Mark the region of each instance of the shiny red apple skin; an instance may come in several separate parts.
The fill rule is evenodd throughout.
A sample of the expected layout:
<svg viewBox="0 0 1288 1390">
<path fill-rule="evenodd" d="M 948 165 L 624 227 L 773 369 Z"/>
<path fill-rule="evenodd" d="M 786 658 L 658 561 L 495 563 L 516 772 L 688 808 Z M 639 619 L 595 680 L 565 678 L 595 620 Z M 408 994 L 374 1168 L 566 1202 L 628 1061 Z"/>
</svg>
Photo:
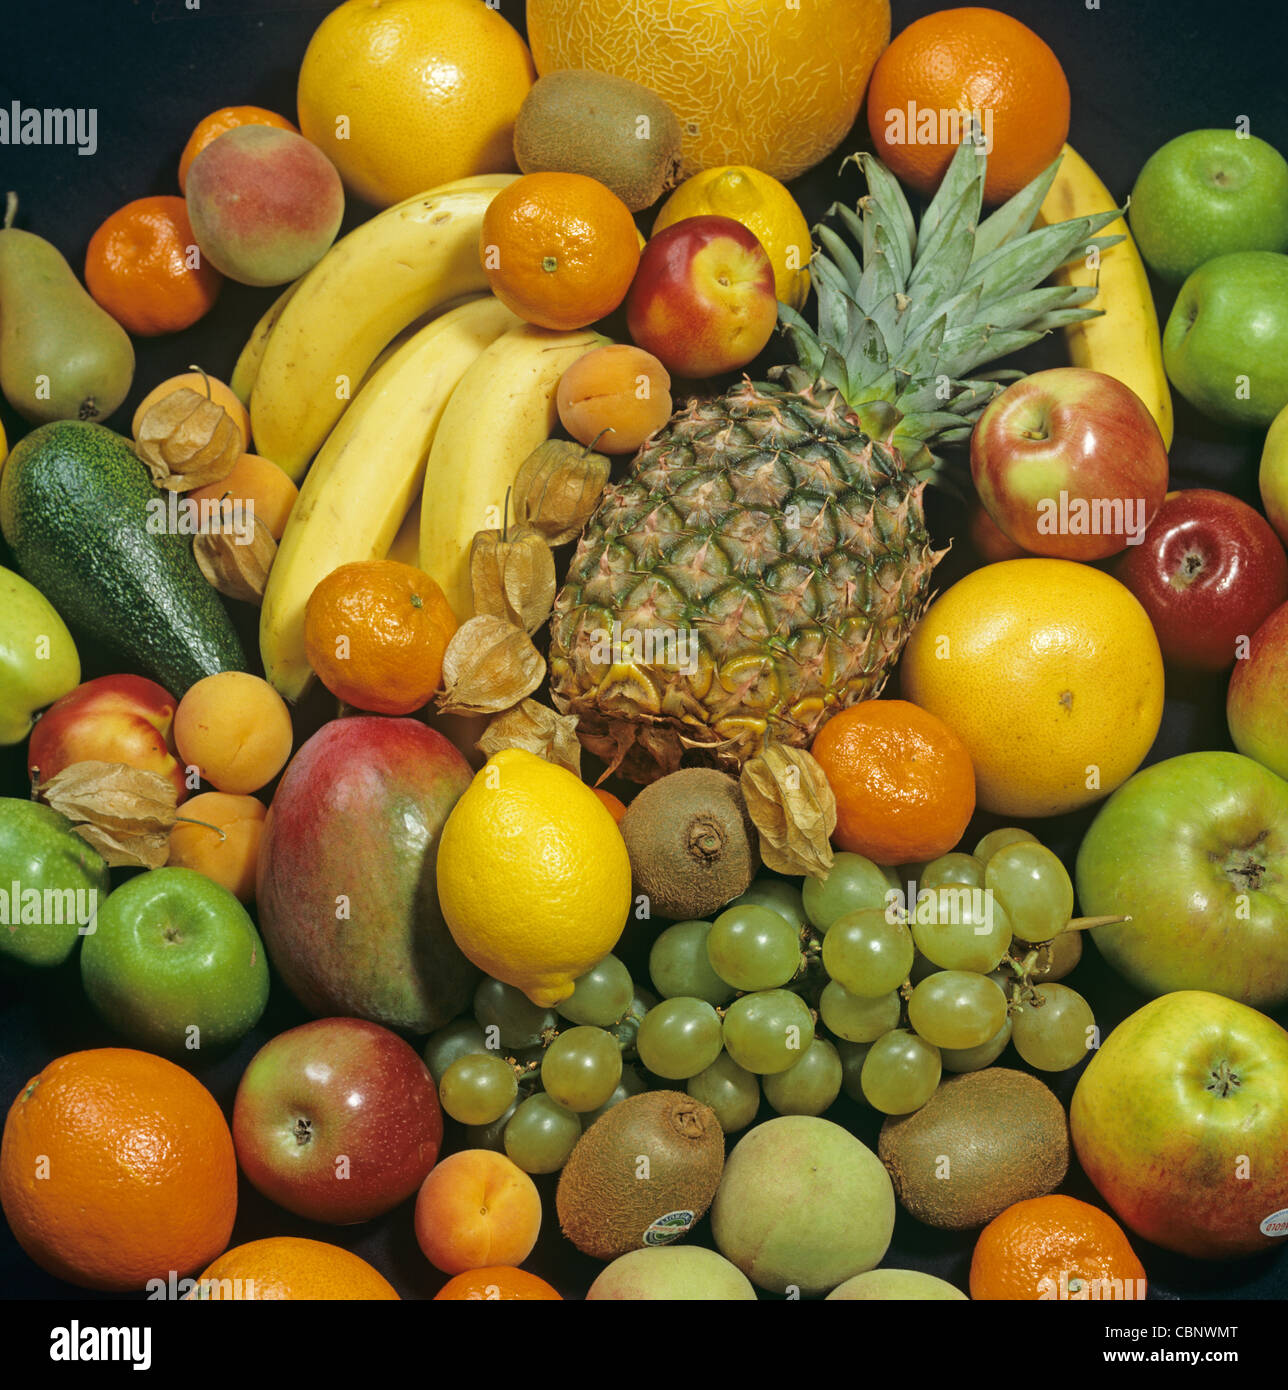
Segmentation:
<svg viewBox="0 0 1288 1390">
<path fill-rule="evenodd" d="M 1213 673 L 1227 670 L 1236 662 L 1239 638 L 1250 638 L 1273 611 L 1288 600 L 1288 556 L 1270 524 L 1257 511 L 1234 496 L 1211 489 L 1195 488 L 1169 495 L 1156 514 L 1139 546 L 1130 547 L 1119 563 L 1116 576 L 1132 592 L 1150 616 L 1165 660 L 1179 668 Z"/>
<path fill-rule="evenodd" d="M 388 1211 L 415 1193 L 437 1160 L 444 1126 L 436 1086 L 422 1059 L 406 1041 L 378 1024 L 354 1018 L 328 1018 L 301 1025 L 270 1040 L 251 1060 L 238 1087 L 233 1114 L 233 1137 L 241 1170 L 261 1193 L 285 1209 L 313 1220 L 340 1225 L 365 1221 Z"/>
<path fill-rule="evenodd" d="M 1247 656 L 1236 661 L 1227 694 L 1227 719 L 1232 740 L 1237 750 L 1288 780 L 1288 701 L 1284 698 L 1288 687 L 1288 602 L 1274 610 L 1252 635 Z"/>
<path fill-rule="evenodd" d="M 655 355 L 674 376 L 702 379 L 747 365 L 766 347 L 778 320 L 773 265 L 755 234 L 735 220 L 712 214 L 680 220 L 656 235 L 646 244 L 625 303 L 630 338 L 641 348 Z"/>
<path fill-rule="evenodd" d="M 177 701 L 157 683 L 135 674 L 107 675 L 82 683 L 49 707 L 34 726 L 28 748 L 29 775 L 46 781 L 69 765 L 81 761 L 117 762 L 171 779 L 180 803 L 188 796 L 183 766 L 176 753 L 172 730 Z"/>
<path fill-rule="evenodd" d="M 1119 498 L 1131 503 L 1138 536 L 1161 504 L 1167 490 L 1168 460 L 1162 436 L 1143 402 L 1129 387 L 1106 374 L 1070 366 L 1034 373 L 1015 382 L 990 403 L 978 420 L 971 438 L 971 471 L 980 500 L 997 526 L 1016 544 L 1032 554 L 1083 561 L 1106 558 L 1124 549 L 1131 539 L 1122 525 L 1113 533 L 1051 529 L 1060 525 L 1059 496 L 1066 493 L 1072 514 L 1078 504 Z"/>
</svg>

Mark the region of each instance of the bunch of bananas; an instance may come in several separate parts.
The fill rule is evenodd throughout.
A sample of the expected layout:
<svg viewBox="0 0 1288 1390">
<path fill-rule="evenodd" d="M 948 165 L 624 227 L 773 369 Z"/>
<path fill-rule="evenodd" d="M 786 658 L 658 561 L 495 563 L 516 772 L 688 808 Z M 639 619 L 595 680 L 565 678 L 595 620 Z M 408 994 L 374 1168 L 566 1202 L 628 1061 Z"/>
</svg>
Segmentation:
<svg viewBox="0 0 1288 1390">
<path fill-rule="evenodd" d="M 306 605 L 316 583 L 342 564 L 409 552 L 408 534 L 419 528 L 419 566 L 439 582 L 459 620 L 472 616 L 467 557 L 475 532 L 501 525 L 506 493 L 522 461 L 555 428 L 555 390 L 565 368 L 606 339 L 590 331 L 558 333 L 526 324 L 490 294 L 478 251 L 482 217 L 490 201 L 515 175 L 485 175 L 444 185 L 384 211 L 337 242 L 315 267 L 283 293 L 254 328 L 233 371 L 233 388 L 249 406 L 257 450 L 303 483 L 270 573 L 261 611 L 260 644 L 266 677 L 287 700 L 299 700 L 311 678 L 303 637 Z"/>
</svg>

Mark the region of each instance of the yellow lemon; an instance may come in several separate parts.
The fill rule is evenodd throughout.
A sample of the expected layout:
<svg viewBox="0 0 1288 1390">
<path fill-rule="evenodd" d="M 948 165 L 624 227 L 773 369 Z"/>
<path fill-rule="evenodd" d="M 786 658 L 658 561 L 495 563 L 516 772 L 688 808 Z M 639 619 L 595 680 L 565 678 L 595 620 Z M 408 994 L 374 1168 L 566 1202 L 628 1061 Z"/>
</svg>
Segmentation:
<svg viewBox="0 0 1288 1390">
<path fill-rule="evenodd" d="M 904 652 L 901 674 L 903 696 L 940 717 L 966 745 L 974 767 L 979 808 L 1002 815 L 1017 817 L 1057 815 L 1099 800 L 1122 784 L 1140 765 L 1158 733 L 1163 710 L 1164 670 L 1158 642 L 1146 612 L 1121 582 L 1087 565 L 1059 559 L 1024 558 L 987 565 L 967 575 L 936 600 L 915 628 Z"/>
<path fill-rule="evenodd" d="M 610 812 L 594 792 L 570 772 L 521 749 L 505 749 L 490 758 L 453 809 L 443 829 L 437 859 L 437 887 L 443 916 L 460 950 L 485 973 L 523 991 L 535 1003 L 547 1008 L 572 994 L 574 981 L 611 952 L 625 925 L 631 901 L 631 868 L 625 844 Z"/>
<path fill-rule="evenodd" d="M 787 188 L 772 176 L 747 166 L 727 165 L 697 174 L 680 185 L 663 205 L 652 228 L 654 235 L 678 221 L 694 216 L 717 215 L 734 219 L 753 232 L 765 249 L 774 268 L 777 299 L 799 310 L 804 304 L 810 286 L 807 265 L 811 257 L 811 234 L 806 218 Z"/>
<path fill-rule="evenodd" d="M 375 206 L 388 206 L 452 180 L 473 175 L 514 170 L 513 129 L 518 110 L 536 77 L 530 54 L 518 32 L 485 0 L 348 0 L 324 18 L 308 45 L 299 74 L 297 96 L 300 130 L 333 161 L 349 191 Z"/>
</svg>

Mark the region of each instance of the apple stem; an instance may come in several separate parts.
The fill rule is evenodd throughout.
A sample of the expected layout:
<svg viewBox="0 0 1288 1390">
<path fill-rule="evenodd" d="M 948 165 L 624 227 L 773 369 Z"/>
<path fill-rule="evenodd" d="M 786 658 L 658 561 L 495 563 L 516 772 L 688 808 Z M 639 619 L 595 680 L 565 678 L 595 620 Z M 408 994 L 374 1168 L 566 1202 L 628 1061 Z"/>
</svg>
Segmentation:
<svg viewBox="0 0 1288 1390">
<path fill-rule="evenodd" d="M 1075 918 L 1070 920 L 1062 930 L 1069 931 L 1076 931 L 1092 929 L 1104 926 L 1129 923 L 1134 919 L 1129 915 L 1108 915 Z"/>
<path fill-rule="evenodd" d="M 176 822 L 195 824 L 211 830 L 218 834 L 221 842 L 227 839 L 225 831 L 217 825 L 194 818 L 180 816 L 176 816 Z"/>
</svg>

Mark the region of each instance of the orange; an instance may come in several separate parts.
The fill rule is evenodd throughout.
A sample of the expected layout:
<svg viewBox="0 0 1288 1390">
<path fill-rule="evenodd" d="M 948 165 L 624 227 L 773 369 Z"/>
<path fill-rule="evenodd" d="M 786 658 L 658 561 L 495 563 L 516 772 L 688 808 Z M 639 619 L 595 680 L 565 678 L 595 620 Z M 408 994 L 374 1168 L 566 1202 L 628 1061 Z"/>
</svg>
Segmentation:
<svg viewBox="0 0 1288 1390">
<path fill-rule="evenodd" d="M 905 648 L 901 667 L 902 695 L 947 722 L 971 754 L 981 809 L 1012 819 L 1061 814 L 1106 797 L 1138 768 L 1156 737 L 1163 710 L 1163 663 L 1156 636 L 1145 610 L 1121 583 L 1091 566 L 1066 560 L 1033 557 L 1003 561 L 974 570 L 937 599 L 916 626 Z"/>
<path fill-rule="evenodd" d="M 841 850 L 863 855 L 883 866 L 931 860 L 951 851 L 961 838 L 975 807 L 975 779 L 970 757 L 958 736 L 939 719 L 904 700 L 863 701 L 834 715 L 816 735 L 811 752 L 823 769 L 837 801 L 837 825 L 832 839 Z"/>
<path fill-rule="evenodd" d="M 626 811 L 626 806 L 616 795 L 601 788 L 593 788 L 594 793 L 607 807 L 615 822 L 620 825 L 621 820 Z"/>
<path fill-rule="evenodd" d="M 986 202 L 1001 202 L 1023 188 L 1058 156 L 1069 130 L 1070 97 L 1067 79 L 1056 55 L 1041 38 L 1020 21 L 991 8 L 968 7 L 934 12 L 912 23 L 894 39 L 876 64 L 868 90 L 868 122 L 876 154 L 897 176 L 925 195 L 934 192 L 962 135 L 962 114 L 975 114 L 987 155 Z"/>
<path fill-rule="evenodd" d="M 129 332 L 139 336 L 154 336 L 181 331 L 199 320 L 214 306 L 223 278 L 200 254 L 182 197 L 152 196 L 133 201 L 108 217 L 90 239 L 85 266 L 85 282 L 93 298 Z"/>
<path fill-rule="evenodd" d="M 0 1147 L 0 1202 L 17 1242 L 43 1270 L 79 1286 L 112 1291 L 142 1290 L 150 1279 L 187 1275 L 205 1266 L 226 1247 L 233 1226 L 237 1197 L 236 1161 L 229 1127 L 211 1093 L 184 1069 L 158 1056 L 130 1049 L 109 1048 L 77 1052 L 56 1059 L 23 1087 L 8 1114 Z"/>
<path fill-rule="evenodd" d="M 493 292 L 508 308 L 530 322 L 552 329 L 572 330 L 591 324 L 614 310 L 624 300 L 640 260 L 638 233 L 628 207 L 599 181 L 580 174 L 544 172 L 525 175 L 497 193 L 484 214 L 479 251 Z"/>
<path fill-rule="evenodd" d="M 195 127 L 182 152 L 179 165 L 178 180 L 181 191 L 186 191 L 186 179 L 189 167 L 198 154 L 218 137 L 230 130 L 246 125 L 262 125 L 298 133 L 298 129 L 291 121 L 276 113 L 254 105 L 226 106 L 204 117 Z"/>
<path fill-rule="evenodd" d="M 306 1238 L 272 1237 L 246 1243 L 229 1250 L 203 1271 L 189 1298 L 196 1300 L 321 1300 L 350 1301 L 399 1300 L 399 1295 L 384 1277 L 361 1257 L 338 1246 Z"/>
<path fill-rule="evenodd" d="M 654 91 L 674 109 L 682 127 L 682 178 L 721 165 L 748 165 L 784 182 L 793 179 L 829 155 L 848 134 L 858 112 L 872 66 L 890 38 L 890 0 L 705 0 L 700 4 L 680 0 L 527 0 L 527 32 L 538 71 L 543 75 L 559 69 L 588 69 L 628 78 Z"/>
<path fill-rule="evenodd" d="M 305 643 L 309 664 L 331 692 L 348 704 L 379 714 L 404 715 L 422 707 L 441 686 L 443 655 L 458 624 L 438 583 L 420 570 L 393 560 L 351 562 L 333 571 L 314 588 L 305 611 Z"/>
<path fill-rule="evenodd" d="M 514 170 L 513 129 L 518 110 L 536 78 L 530 54 L 518 32 L 485 0 L 349 0 L 328 14 L 313 35 L 300 66 L 297 99 L 301 132 L 331 159 L 351 193 L 379 207 L 389 206 L 458 178 Z"/>
<path fill-rule="evenodd" d="M 530 1255 L 539 1234 L 542 1212 L 541 1198 L 531 1177 L 504 1154 L 484 1149 L 461 1150 L 440 1161 L 428 1174 L 417 1197 L 414 1216 L 415 1237 L 425 1257 L 439 1270 L 452 1275 L 503 1265 L 517 1266 Z"/>
<path fill-rule="evenodd" d="M 510 1266 L 493 1266 L 462 1273 L 449 1280 L 435 1296 L 435 1301 L 465 1300 L 478 1301 L 562 1300 L 562 1295 L 547 1282 L 529 1272 Z"/>
<path fill-rule="evenodd" d="M 1115 1300 L 1145 1298 L 1145 1271 L 1120 1225 L 1101 1209 L 1071 1197 L 1056 1194 L 1018 1202 L 1005 1209 L 984 1228 L 976 1242 L 970 1273 L 970 1295 L 973 1300 Z"/>
</svg>

